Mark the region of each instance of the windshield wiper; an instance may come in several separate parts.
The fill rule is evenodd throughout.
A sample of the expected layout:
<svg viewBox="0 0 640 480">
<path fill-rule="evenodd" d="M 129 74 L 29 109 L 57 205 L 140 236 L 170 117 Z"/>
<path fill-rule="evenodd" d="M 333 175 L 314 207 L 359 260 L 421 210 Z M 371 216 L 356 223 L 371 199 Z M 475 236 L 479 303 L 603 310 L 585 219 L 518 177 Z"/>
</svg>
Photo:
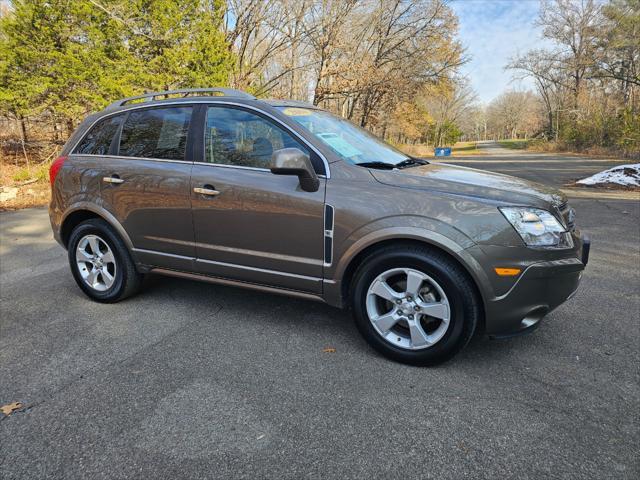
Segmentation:
<svg viewBox="0 0 640 480">
<path fill-rule="evenodd" d="M 425 165 L 429 163 L 428 161 L 420 159 L 414 158 L 408 158 L 408 159 L 398 163 L 394 165 L 394 168 L 399 168 L 399 169 L 411 167 L 421 165 Z"/>
<path fill-rule="evenodd" d="M 389 170 L 398 168 L 399 169 L 428 164 L 429 162 L 425 160 L 421 159 L 413 158 L 409 158 L 396 164 L 387 163 L 378 161 L 364 162 L 356 163 L 356 165 L 364 167 L 369 168 L 390 169 Z"/>
<path fill-rule="evenodd" d="M 377 161 L 374 161 L 370 162 L 364 162 L 356 163 L 355 165 L 364 167 L 369 168 L 390 169 L 392 169 L 396 168 L 396 165 L 388 163 Z"/>
</svg>

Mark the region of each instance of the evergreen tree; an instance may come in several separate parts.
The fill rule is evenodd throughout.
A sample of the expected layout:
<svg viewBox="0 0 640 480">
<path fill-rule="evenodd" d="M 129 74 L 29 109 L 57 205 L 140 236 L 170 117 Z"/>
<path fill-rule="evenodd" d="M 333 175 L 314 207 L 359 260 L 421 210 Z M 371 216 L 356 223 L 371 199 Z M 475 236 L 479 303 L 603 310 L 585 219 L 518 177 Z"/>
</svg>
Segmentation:
<svg viewBox="0 0 640 480">
<path fill-rule="evenodd" d="M 224 13 L 224 2 L 220 0 L 99 0 L 14 0 L 12 10 L 0 20 L 0 110 L 9 113 L 18 120 L 47 112 L 69 132 L 88 112 L 100 109 L 115 99 L 145 91 L 181 87 L 197 87 L 226 85 L 234 63 L 230 49 L 220 29 Z"/>
<path fill-rule="evenodd" d="M 63 0 L 20 0 L 12 2 L 15 10 L 1 20 L 0 57 L 4 59 L 0 67 L 0 107 L 14 113 L 18 118 L 48 112 L 71 130 L 75 121 L 90 111 L 101 107 L 111 98 L 132 92 L 125 64 L 132 58 L 119 37 L 121 29 L 116 22 L 103 12 L 92 7 L 88 2 Z"/>
<path fill-rule="evenodd" d="M 165 90 L 183 87 L 227 86 L 234 62 L 233 55 L 221 29 L 225 10 L 225 2 L 221 0 L 134 0 L 126 3 L 126 18 L 125 23 L 130 29 L 130 48 L 138 63 L 137 70 L 140 74 L 137 84 L 144 89 Z"/>
</svg>

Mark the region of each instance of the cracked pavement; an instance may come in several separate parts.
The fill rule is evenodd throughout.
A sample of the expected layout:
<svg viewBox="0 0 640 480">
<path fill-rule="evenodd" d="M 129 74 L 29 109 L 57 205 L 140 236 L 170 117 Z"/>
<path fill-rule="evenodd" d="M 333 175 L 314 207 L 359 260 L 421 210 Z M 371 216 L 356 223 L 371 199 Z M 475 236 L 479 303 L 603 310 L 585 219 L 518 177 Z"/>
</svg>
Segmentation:
<svg viewBox="0 0 640 480">
<path fill-rule="evenodd" d="M 75 285 L 67 265 L 65 252 L 53 241 L 45 208 L 0 213 L 0 405 L 18 401 L 26 407 L 0 420 L 0 476 L 4 479 L 65 478 L 452 478 L 638 478 L 640 387 L 640 202 L 631 193 L 618 198 L 587 190 L 570 201 L 577 211 L 577 225 L 592 237 L 592 257 L 577 295 L 548 316 L 532 335 L 500 341 L 478 338 L 451 362 L 434 369 L 409 367 L 386 360 L 370 349 L 357 333 L 349 314 L 322 304 L 233 288 L 164 277 L 149 277 L 141 294 L 119 304 L 105 305 L 90 302 Z M 492 151 L 493 157 L 466 157 L 459 164 L 500 171 L 556 185 L 602 169 L 601 162 L 581 162 L 579 157 L 545 156 L 522 163 L 526 156 Z"/>
</svg>

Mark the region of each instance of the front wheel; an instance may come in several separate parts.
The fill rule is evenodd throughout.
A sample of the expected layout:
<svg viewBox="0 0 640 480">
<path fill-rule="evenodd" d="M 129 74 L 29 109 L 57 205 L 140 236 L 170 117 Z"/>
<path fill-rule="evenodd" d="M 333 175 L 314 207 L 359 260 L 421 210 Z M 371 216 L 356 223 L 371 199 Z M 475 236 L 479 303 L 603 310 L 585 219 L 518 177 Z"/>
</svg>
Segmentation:
<svg viewBox="0 0 640 480">
<path fill-rule="evenodd" d="M 404 363 L 425 366 L 438 364 L 452 357 L 467 344 L 473 335 L 480 318 L 482 309 L 473 282 L 459 265 L 445 254 L 422 246 L 390 247 L 375 252 L 365 259 L 355 274 L 351 300 L 357 327 L 369 344 L 387 357 Z"/>
</svg>

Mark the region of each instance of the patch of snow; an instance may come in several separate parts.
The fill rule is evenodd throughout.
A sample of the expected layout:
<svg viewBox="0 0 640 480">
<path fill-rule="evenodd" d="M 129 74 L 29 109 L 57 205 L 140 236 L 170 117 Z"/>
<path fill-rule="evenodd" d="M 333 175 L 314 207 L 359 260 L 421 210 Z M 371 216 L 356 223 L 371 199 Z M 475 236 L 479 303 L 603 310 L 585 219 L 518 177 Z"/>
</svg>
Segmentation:
<svg viewBox="0 0 640 480">
<path fill-rule="evenodd" d="M 630 164 L 617 166 L 607 170 L 603 171 L 581 180 L 579 180 L 575 183 L 586 185 L 613 184 L 628 186 L 640 186 L 640 163 L 636 164 Z"/>
</svg>

